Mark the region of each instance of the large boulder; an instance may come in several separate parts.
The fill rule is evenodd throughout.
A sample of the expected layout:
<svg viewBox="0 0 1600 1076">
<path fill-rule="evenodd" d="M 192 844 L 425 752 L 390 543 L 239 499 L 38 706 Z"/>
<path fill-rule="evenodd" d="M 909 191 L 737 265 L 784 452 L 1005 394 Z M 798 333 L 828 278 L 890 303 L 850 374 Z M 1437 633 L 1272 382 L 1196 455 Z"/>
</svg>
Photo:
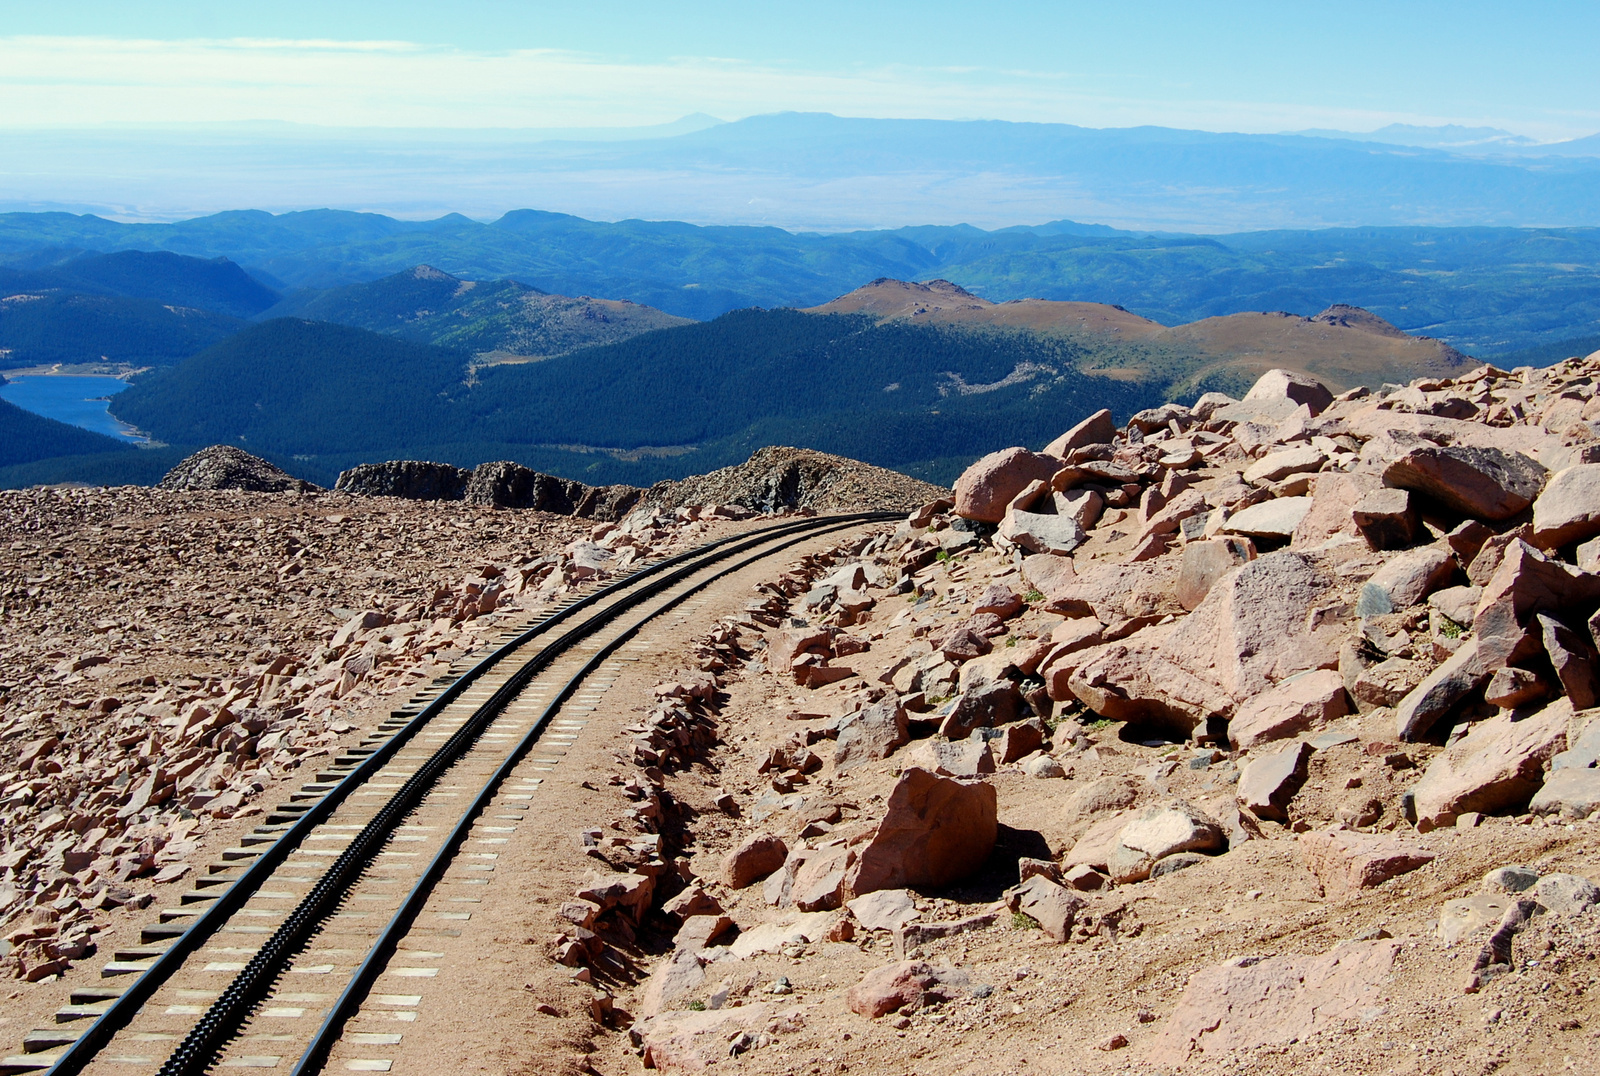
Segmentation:
<svg viewBox="0 0 1600 1076">
<path fill-rule="evenodd" d="M 891 695 L 843 719 L 839 726 L 833 761 L 840 770 L 846 770 L 865 762 L 887 758 L 897 749 L 909 742 L 908 716 L 896 696 Z"/>
<path fill-rule="evenodd" d="M 1256 555 L 1255 545 L 1246 537 L 1219 537 L 1212 539 L 1189 542 L 1183 546 L 1179 576 L 1175 589 L 1176 598 L 1185 609 L 1193 611 L 1205 597 L 1214 582 L 1227 572 L 1253 559 Z"/>
<path fill-rule="evenodd" d="M 1295 405 L 1307 405 L 1314 417 L 1333 403 L 1333 393 L 1324 385 L 1307 374 L 1280 368 L 1268 371 L 1260 377 L 1246 394 L 1243 402 L 1287 401 Z"/>
<path fill-rule="evenodd" d="M 1533 505 L 1533 528 L 1535 543 L 1544 548 L 1555 548 L 1582 541 L 1600 534 L 1600 464 L 1580 464 L 1558 472 L 1549 481 Z"/>
<path fill-rule="evenodd" d="M 982 866 L 992 850 L 998 833 L 995 787 L 982 781 L 955 781 L 915 767 L 903 771 L 887 802 L 885 814 L 862 849 L 847 885 L 853 895 L 911 886 L 946 886 L 967 876 Z"/>
<path fill-rule="evenodd" d="M 1538 815 L 1559 815 L 1566 818 L 1586 818 L 1600 810 L 1600 769 L 1567 767 L 1553 770 L 1529 803 L 1529 812 Z"/>
<path fill-rule="evenodd" d="M 1466 812 L 1494 813 L 1523 807 L 1544 782 L 1545 771 L 1554 755 L 1565 749 L 1572 710 L 1569 700 L 1561 699 L 1541 709 L 1503 711 L 1474 725 L 1469 733 L 1432 760 L 1420 781 L 1412 788 L 1418 826 L 1441 826 L 1453 823 L 1456 817 Z"/>
<path fill-rule="evenodd" d="M 1544 467 L 1523 454 L 1490 448 L 1427 445 L 1412 448 L 1383 469 L 1384 484 L 1421 493 L 1457 512 L 1478 519 L 1495 521 L 1507 519 L 1530 507 L 1543 488 L 1547 473 Z"/>
<path fill-rule="evenodd" d="M 376 464 L 362 464 L 341 472 L 334 487 L 338 491 L 367 496 L 391 496 L 419 500 L 461 500 L 472 475 L 472 471 L 447 464 L 425 461 L 390 461 Z"/>
<path fill-rule="evenodd" d="M 986 455 L 970 466 L 958 479 L 955 486 L 955 513 L 967 519 L 998 524 L 1002 521 L 1010 504 L 1031 482 L 1051 479 L 1061 465 L 1061 461 L 1053 456 L 1035 453 L 1017 446 Z"/>
<path fill-rule="evenodd" d="M 1116 846 L 1109 854 L 1107 865 L 1113 881 L 1122 884 L 1146 879 L 1160 860 L 1184 852 L 1218 852 L 1226 848 L 1226 837 L 1220 825 L 1202 811 L 1183 801 L 1173 801 L 1148 807 L 1128 817 L 1118 832 Z"/>
<path fill-rule="evenodd" d="M 160 481 L 160 488 L 170 490 L 238 490 L 254 492 L 315 492 L 321 488 L 312 483 L 292 476 L 265 460 L 232 446 L 213 445 L 188 456 L 172 468 Z"/>
<path fill-rule="evenodd" d="M 1357 613 L 1362 616 L 1381 615 L 1405 609 L 1419 603 L 1434 591 L 1448 583 L 1456 569 L 1452 551 L 1444 543 L 1436 543 L 1401 553 L 1393 557 L 1369 579 L 1362 589 L 1358 600 Z"/>
<path fill-rule="evenodd" d="M 1422 524 L 1408 490 L 1385 487 L 1369 491 L 1361 496 L 1352 507 L 1352 520 L 1370 546 L 1376 550 L 1402 549 L 1411 546 L 1422 531 Z"/>
<path fill-rule="evenodd" d="M 1043 451 L 1045 455 L 1063 460 L 1072 450 L 1094 444 L 1110 444 L 1116 436 L 1117 430 L 1111 410 L 1103 409 L 1083 420 L 1046 446 Z"/>
<path fill-rule="evenodd" d="M 1388 940 L 1346 944 L 1320 956 L 1283 955 L 1264 958 L 1239 957 L 1195 973 L 1145 1060 L 1159 1066 L 1180 1066 L 1197 1054 L 1214 1059 L 1254 1047 L 1305 1040 L 1324 1031 L 1341 1030 L 1376 1007 L 1387 990 L 1400 943 Z"/>
<path fill-rule="evenodd" d="M 1145 673 L 1151 685 L 1173 708 L 1188 714 L 1190 727 L 1210 717 L 1231 717 L 1239 704 L 1298 672 L 1336 666 L 1345 626 L 1310 616 L 1313 609 L 1325 606 L 1339 582 L 1312 557 L 1289 549 L 1261 556 L 1216 580 L 1194 613 L 1177 623 L 1159 650 L 1159 660 Z"/>
<path fill-rule="evenodd" d="M 851 1011 L 870 1018 L 877 1018 L 902 1009 L 917 1010 L 930 1003 L 952 1000 L 968 990 L 970 984 L 966 973 L 951 967 L 934 966 L 921 961 L 904 961 L 874 969 L 848 991 L 847 1002 Z"/>
<path fill-rule="evenodd" d="M 1332 721 L 1349 713 L 1350 706 L 1342 678 L 1336 670 L 1318 669 L 1292 676 L 1251 698 L 1240 706 L 1228 727 L 1229 738 L 1237 749 L 1247 751 L 1270 741 L 1286 739 L 1323 728 Z"/>
<path fill-rule="evenodd" d="M 1301 834 L 1298 840 L 1300 851 L 1308 868 L 1318 879 L 1330 897 L 1336 898 L 1353 894 L 1424 866 L 1435 858 L 1436 854 L 1418 845 L 1391 837 L 1333 828 Z"/>
</svg>

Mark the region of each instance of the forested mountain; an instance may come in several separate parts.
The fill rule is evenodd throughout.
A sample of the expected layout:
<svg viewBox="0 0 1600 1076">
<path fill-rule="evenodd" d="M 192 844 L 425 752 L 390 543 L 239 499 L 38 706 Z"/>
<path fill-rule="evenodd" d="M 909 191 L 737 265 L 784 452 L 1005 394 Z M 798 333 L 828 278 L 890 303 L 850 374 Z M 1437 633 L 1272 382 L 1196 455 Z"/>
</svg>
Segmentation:
<svg viewBox="0 0 1600 1076">
<path fill-rule="evenodd" d="M 880 276 L 914 281 L 943 277 L 991 301 L 1031 298 L 1117 304 L 1169 326 L 1238 312 L 1282 310 L 1308 316 L 1339 302 L 1364 307 L 1407 331 L 1434 335 L 1468 354 L 1491 354 L 1600 332 L 1600 229 L 1391 227 L 1262 232 L 1212 236 L 1155 235 L 1062 223 L 991 231 L 960 225 L 818 235 L 749 227 L 710 227 L 632 220 L 607 223 L 524 209 L 485 224 L 454 214 L 432 221 L 401 221 L 375 214 L 321 210 L 277 215 L 245 210 L 168 224 L 126 224 L 64 213 L 0 214 L 0 257 L 18 258 L 42 248 L 167 250 L 202 257 L 227 256 L 264 279 L 295 288 L 327 288 L 388 276 L 426 263 L 464 280 L 516 279 L 548 293 L 628 299 L 683 317 L 706 319 L 740 307 L 816 306 Z"/>
<path fill-rule="evenodd" d="M 536 363 L 486 367 L 467 380 L 469 355 L 324 323 L 279 319 L 253 327 L 174 367 L 143 377 L 113 400 L 114 414 L 170 444 L 226 443 L 295 459 L 294 472 L 323 483 L 353 463 L 403 457 L 470 463 L 503 457 L 587 480 L 644 482 L 703 471 L 743 458 L 762 443 L 801 444 L 948 481 L 971 456 L 1020 440 L 1043 442 L 1098 407 L 1110 406 L 1121 416 L 1159 401 L 1162 387 L 1081 375 L 1075 365 L 1084 350 L 1069 340 L 1017 333 L 977 333 L 781 311 L 747 310 Z"/>
<path fill-rule="evenodd" d="M 196 258 L 165 251 L 129 250 L 103 254 L 44 250 L 0 266 L 0 287 L 9 291 L 57 290 L 153 300 L 160 303 L 247 318 L 258 314 L 280 301 L 278 294 L 225 257 Z"/>
<path fill-rule="evenodd" d="M 147 299 L 52 290 L 15 292 L 0 288 L 0 363 L 9 368 L 60 363 L 162 365 L 189 356 L 241 330 L 247 323 L 235 317 L 192 308 L 173 306 Z"/>
<path fill-rule="evenodd" d="M 0 398 L 0 468 L 58 457 L 91 453 L 126 453 L 132 450 L 128 443 L 31 413 Z"/>
<path fill-rule="evenodd" d="M 686 324 L 688 320 L 628 301 L 551 295 L 511 280 L 482 282 L 463 280 L 424 264 L 376 281 L 294 294 L 266 312 L 265 317 L 297 317 L 358 327 L 424 343 L 500 357 L 550 357 L 593 345 L 619 341 L 646 331 Z"/>
</svg>

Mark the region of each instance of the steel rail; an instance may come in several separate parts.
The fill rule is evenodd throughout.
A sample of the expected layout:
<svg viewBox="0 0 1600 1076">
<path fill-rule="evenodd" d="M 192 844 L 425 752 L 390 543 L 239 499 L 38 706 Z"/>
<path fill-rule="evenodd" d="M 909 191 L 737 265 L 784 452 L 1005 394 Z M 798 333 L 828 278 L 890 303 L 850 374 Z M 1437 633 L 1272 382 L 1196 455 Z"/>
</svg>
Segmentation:
<svg viewBox="0 0 1600 1076">
<path fill-rule="evenodd" d="M 671 577 L 691 574 L 716 561 L 789 533 L 814 530 L 842 517 L 821 517 L 777 524 L 717 540 L 656 562 L 555 612 L 501 646 L 458 677 L 408 723 L 385 740 L 335 786 L 300 815 L 299 819 L 255 860 L 168 949 L 125 990 L 51 1065 L 46 1076 L 75 1076 L 129 1022 L 164 983 L 244 905 L 319 825 L 391 760 L 410 741 L 474 683 L 513 654 L 553 628 L 611 598 L 623 597 L 540 651 L 526 664 L 544 666 L 583 636 L 601 628 L 623 610 L 632 607 L 673 584 L 659 580 L 629 595 L 640 582 L 665 572 Z M 428 761 L 459 745 L 460 729 Z M 414 788 L 409 781 L 379 813 Z M 878 516 L 870 512 L 846 518 L 863 523 Z"/>
<path fill-rule="evenodd" d="M 617 650 L 653 620 L 725 576 L 741 570 L 784 549 L 817 536 L 859 525 L 861 520 L 850 520 L 804 533 L 773 549 L 765 550 L 728 567 L 689 588 L 645 615 L 600 649 L 555 693 L 528 731 L 481 788 L 377 939 L 328 1013 L 299 1062 L 291 1071 L 291 1076 L 303 1076 L 320 1071 L 332 1048 L 341 1036 L 345 1022 L 352 1016 L 423 908 L 437 883 L 451 864 L 481 813 L 488 807 L 513 771 L 538 742 L 549 722 L 585 680 Z M 495 716 L 515 699 L 520 690 L 486 701 L 485 706 L 495 705 Z"/>
</svg>

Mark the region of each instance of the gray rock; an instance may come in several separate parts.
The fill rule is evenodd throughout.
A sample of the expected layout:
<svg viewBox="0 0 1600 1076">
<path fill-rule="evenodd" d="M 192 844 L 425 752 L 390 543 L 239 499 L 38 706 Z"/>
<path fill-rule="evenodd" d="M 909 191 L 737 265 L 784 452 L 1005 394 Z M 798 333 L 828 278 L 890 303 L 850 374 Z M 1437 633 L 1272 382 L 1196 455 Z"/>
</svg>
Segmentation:
<svg viewBox="0 0 1600 1076">
<path fill-rule="evenodd" d="M 1268 539 L 1289 539 L 1312 506 L 1312 500 L 1309 496 L 1277 498 L 1251 506 L 1228 518 L 1221 528 L 1223 533 Z"/>
<path fill-rule="evenodd" d="M 1600 903 L 1600 889 L 1586 877 L 1563 873 L 1544 875 L 1528 892 L 1529 896 L 1554 914 L 1565 916 L 1584 914 Z"/>
<path fill-rule="evenodd" d="M 1512 898 L 1508 895 L 1485 893 L 1446 901 L 1441 909 L 1438 935 L 1446 945 L 1453 945 L 1469 936 L 1488 929 L 1498 924 L 1510 906 Z"/>
<path fill-rule="evenodd" d="M 461 500 L 473 473 L 469 470 L 442 463 L 424 461 L 390 461 L 376 464 L 362 464 L 341 472 L 334 488 L 338 491 L 367 496 L 391 496 L 419 500 Z"/>
<path fill-rule="evenodd" d="M 1209 861 L 1210 857 L 1195 853 L 1178 853 L 1159 860 L 1151 869 L 1150 878 L 1154 880 Z"/>
<path fill-rule="evenodd" d="M 1525 892 L 1536 884 L 1540 877 L 1537 872 L 1521 866 L 1506 866 L 1489 871 L 1482 880 L 1481 887 L 1485 893 L 1511 895 Z"/>
<path fill-rule="evenodd" d="M 1559 815 L 1566 818 L 1586 818 L 1600 810 L 1600 769 L 1568 768 L 1554 769 L 1529 803 L 1529 812 L 1538 815 Z"/>
<path fill-rule="evenodd" d="M 1031 553 L 1069 554 L 1086 541 L 1086 533 L 1075 518 L 1065 515 L 1049 515 L 1010 509 L 1001 521 L 998 534 Z"/>
<path fill-rule="evenodd" d="M 1574 708 L 1578 710 L 1591 708 L 1600 702 L 1600 655 L 1582 635 L 1548 614 L 1538 613 L 1537 620 L 1545 650 Z"/>
</svg>

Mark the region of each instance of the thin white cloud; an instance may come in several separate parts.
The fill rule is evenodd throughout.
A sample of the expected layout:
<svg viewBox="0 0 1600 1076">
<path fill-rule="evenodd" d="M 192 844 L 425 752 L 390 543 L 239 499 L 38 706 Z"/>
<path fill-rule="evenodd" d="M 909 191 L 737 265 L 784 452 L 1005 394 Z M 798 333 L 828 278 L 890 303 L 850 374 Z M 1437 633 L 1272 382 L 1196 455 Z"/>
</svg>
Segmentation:
<svg viewBox="0 0 1600 1076">
<path fill-rule="evenodd" d="M 1119 80 L 1115 87 L 1096 87 L 1069 69 L 1054 72 L 894 66 L 821 71 L 755 64 L 734 58 L 684 57 L 667 62 L 623 63 L 598 56 L 547 50 L 476 52 L 409 42 L 263 39 L 166 40 L 0 36 L 0 126 L 52 127 L 104 123 L 218 122 L 268 119 L 329 126 L 474 128 L 631 125 L 664 122 L 694 111 L 735 117 L 782 110 L 825 111 L 857 116 L 1002 119 L 1110 126 L 1153 124 L 1214 130 L 1273 131 L 1313 126 L 1365 130 L 1388 123 L 1507 122 L 1490 117 L 1444 117 L 1245 101 L 1195 100 L 1142 74 Z M 1548 139 L 1587 133 L 1600 125 L 1600 113 L 1556 115 L 1517 128 Z"/>
</svg>

